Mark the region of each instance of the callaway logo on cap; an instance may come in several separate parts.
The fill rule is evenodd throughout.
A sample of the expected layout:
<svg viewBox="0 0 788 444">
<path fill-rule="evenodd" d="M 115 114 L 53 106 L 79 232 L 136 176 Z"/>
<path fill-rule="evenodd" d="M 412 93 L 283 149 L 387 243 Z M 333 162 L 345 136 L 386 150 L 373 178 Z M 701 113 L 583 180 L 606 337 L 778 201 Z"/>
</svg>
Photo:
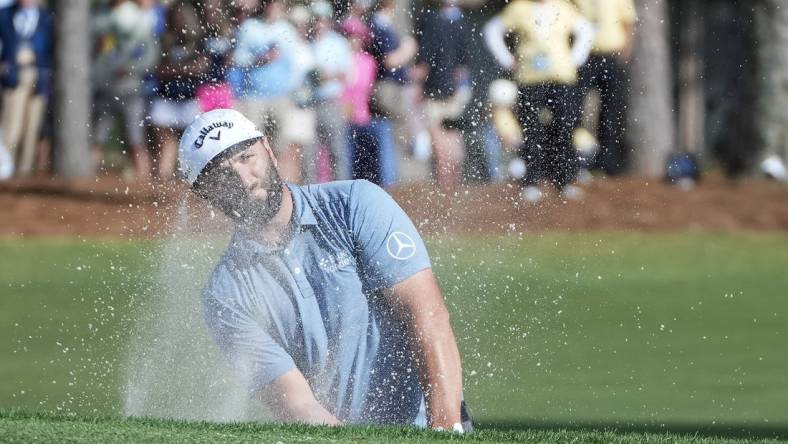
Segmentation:
<svg viewBox="0 0 788 444">
<path fill-rule="evenodd" d="M 180 169 L 188 182 L 193 185 L 199 175 L 208 163 L 225 150 L 239 143 L 249 140 L 264 137 L 263 133 L 258 130 L 251 121 L 237 111 L 230 109 L 216 109 L 200 115 L 194 120 L 184 132 L 179 145 Z"/>
<path fill-rule="evenodd" d="M 230 129 L 234 126 L 232 122 L 222 121 L 224 122 L 216 122 L 204 127 L 200 130 L 198 138 L 194 141 L 194 149 L 200 149 L 204 142 L 205 137 L 207 136 L 215 129 L 223 127 Z M 213 136 L 209 137 L 209 139 L 219 141 L 221 140 L 221 131 L 217 131 L 217 133 Z"/>
</svg>

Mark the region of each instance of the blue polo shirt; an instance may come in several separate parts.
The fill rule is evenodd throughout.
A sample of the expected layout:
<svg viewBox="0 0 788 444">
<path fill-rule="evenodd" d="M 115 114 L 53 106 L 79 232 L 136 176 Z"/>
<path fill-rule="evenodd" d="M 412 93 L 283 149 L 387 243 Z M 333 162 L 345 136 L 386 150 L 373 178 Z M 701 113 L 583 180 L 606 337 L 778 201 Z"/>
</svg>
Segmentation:
<svg viewBox="0 0 788 444">
<path fill-rule="evenodd" d="M 289 243 L 277 250 L 236 233 L 213 273 L 204 291 L 204 307 L 207 324 L 218 344 L 253 391 L 259 390 L 289 370 L 297 368 L 303 373 L 319 402 L 343 422 L 356 423 L 425 425 L 423 397 L 413 356 L 409 350 L 405 324 L 394 317 L 390 306 L 379 290 L 389 288 L 420 271 L 431 267 L 426 248 L 411 220 L 386 192 L 368 181 L 357 180 L 305 186 L 288 185 L 293 197 L 295 231 Z"/>
</svg>

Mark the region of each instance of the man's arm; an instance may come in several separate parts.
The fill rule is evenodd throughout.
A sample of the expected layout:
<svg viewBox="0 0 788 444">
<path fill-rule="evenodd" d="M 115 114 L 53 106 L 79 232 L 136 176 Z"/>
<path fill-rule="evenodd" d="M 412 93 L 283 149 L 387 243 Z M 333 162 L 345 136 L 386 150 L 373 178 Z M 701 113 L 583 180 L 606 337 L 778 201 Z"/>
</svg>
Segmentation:
<svg viewBox="0 0 788 444">
<path fill-rule="evenodd" d="M 258 399 L 268 404 L 272 409 L 278 420 L 285 422 L 295 422 L 319 425 L 342 425 L 340 421 L 323 407 L 316 399 L 308 383 L 301 372 L 297 368 L 293 368 L 277 378 L 257 394 Z"/>
<path fill-rule="evenodd" d="M 494 17 L 487 22 L 483 29 L 484 39 L 487 47 L 499 65 L 510 70 L 514 69 L 516 61 L 506 45 L 505 38 L 507 30 L 502 19 L 498 17 Z"/>
<path fill-rule="evenodd" d="M 575 21 L 573 25 L 574 42 L 571 51 L 572 59 L 576 66 L 580 67 L 586 62 L 590 54 L 593 44 L 595 32 L 593 25 L 578 13 Z"/>
<path fill-rule="evenodd" d="M 425 395 L 429 427 L 451 430 L 455 424 L 461 423 L 460 408 L 462 392 L 462 372 L 459 352 L 449 320 L 449 316 L 438 284 L 431 269 L 425 269 L 402 281 L 386 291 L 386 295 L 398 318 L 406 322 L 411 350 L 414 355 L 421 386 Z"/>
</svg>

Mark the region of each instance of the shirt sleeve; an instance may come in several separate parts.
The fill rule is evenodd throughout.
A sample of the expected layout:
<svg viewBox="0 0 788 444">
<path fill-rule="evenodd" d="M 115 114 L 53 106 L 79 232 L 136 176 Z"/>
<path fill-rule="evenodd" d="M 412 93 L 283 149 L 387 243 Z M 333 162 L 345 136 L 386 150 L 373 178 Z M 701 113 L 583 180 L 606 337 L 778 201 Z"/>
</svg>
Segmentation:
<svg viewBox="0 0 788 444">
<path fill-rule="evenodd" d="M 566 9 L 567 15 L 572 18 L 572 31 L 574 35 L 574 40 L 571 50 L 573 62 L 579 67 L 586 63 L 593 46 L 595 34 L 594 26 L 571 4 L 567 4 Z"/>
<path fill-rule="evenodd" d="M 208 329 L 216 342 L 244 384 L 249 388 L 250 394 L 258 391 L 286 372 L 296 367 L 294 361 L 281 345 L 263 325 L 261 318 L 266 317 L 249 313 L 250 308 L 255 306 L 248 294 L 240 287 L 227 270 L 216 273 L 204 290 L 203 301 L 205 319 Z"/>
<path fill-rule="evenodd" d="M 356 180 L 352 185 L 349 198 L 349 224 L 354 243 L 360 275 L 366 289 L 371 290 L 382 288 L 390 288 L 418 272 L 431 267 L 427 250 L 417 230 L 410 219 L 389 194 L 379 187 L 365 180 Z"/>
</svg>

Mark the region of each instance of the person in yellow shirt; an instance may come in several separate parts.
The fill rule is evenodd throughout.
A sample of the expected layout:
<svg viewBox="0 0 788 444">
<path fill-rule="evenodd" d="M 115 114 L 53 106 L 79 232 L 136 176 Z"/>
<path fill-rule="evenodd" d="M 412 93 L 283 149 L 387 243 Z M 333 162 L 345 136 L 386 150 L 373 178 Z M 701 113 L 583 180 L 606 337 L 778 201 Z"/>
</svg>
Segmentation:
<svg viewBox="0 0 788 444">
<path fill-rule="evenodd" d="M 593 40 L 593 27 L 570 2 L 563 0 L 514 0 L 484 26 L 484 35 L 488 48 L 499 64 L 511 71 L 519 88 L 517 114 L 525 136 L 521 155 L 527 166 L 521 197 L 528 202 L 536 202 L 542 199 L 542 192 L 538 186 L 540 181 L 547 180 L 556 186 L 564 199 L 580 199 L 583 192 L 573 184 L 577 175 L 577 157 L 572 147 L 571 136 L 580 116 L 577 86 L 577 69 L 586 62 Z M 515 39 L 515 54 L 511 53 L 506 43 L 507 34 Z"/>
<path fill-rule="evenodd" d="M 592 88 L 598 90 L 601 99 L 597 137 L 600 148 L 591 166 L 611 175 L 623 172 L 627 165 L 627 157 L 623 142 L 626 124 L 626 85 L 628 81 L 626 66 L 631 57 L 634 27 L 637 17 L 633 0 L 573 0 L 581 13 L 591 21 L 596 31 L 592 51 L 588 61 L 579 71 L 582 94 L 586 95 Z"/>
</svg>

